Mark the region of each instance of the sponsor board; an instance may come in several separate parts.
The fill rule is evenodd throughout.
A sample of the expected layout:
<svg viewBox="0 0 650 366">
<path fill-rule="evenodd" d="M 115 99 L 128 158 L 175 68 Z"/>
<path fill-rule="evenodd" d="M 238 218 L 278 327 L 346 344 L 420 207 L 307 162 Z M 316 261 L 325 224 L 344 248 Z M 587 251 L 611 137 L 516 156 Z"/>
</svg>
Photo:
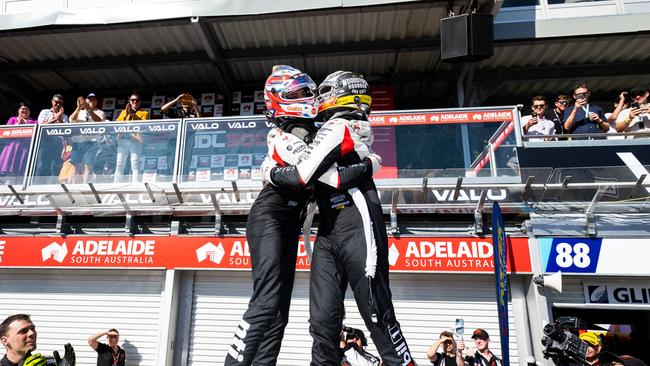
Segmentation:
<svg viewBox="0 0 650 366">
<path fill-rule="evenodd" d="M 6 127 L 0 128 L 0 139 L 19 138 L 31 138 L 35 130 L 35 126 L 30 127 Z"/>
<path fill-rule="evenodd" d="M 456 111 L 434 112 L 389 114 L 383 114 L 379 113 L 370 115 L 369 120 L 372 126 L 385 126 L 408 125 L 431 124 L 475 123 L 484 123 L 513 121 L 514 117 L 513 110 L 508 109 L 502 110 L 470 111 Z"/>
<path fill-rule="evenodd" d="M 581 274 L 618 275 L 650 275 L 650 268 L 647 264 L 647 259 L 650 255 L 650 239 L 582 238 L 555 238 L 545 237 L 539 239 L 540 252 L 542 260 L 542 265 L 545 272 L 556 272 L 560 271 L 564 274 Z"/>
<path fill-rule="evenodd" d="M 584 282 L 583 287 L 586 304 L 618 304 L 641 305 L 650 305 L 650 286 L 647 282 L 643 283 L 601 282 L 597 283 L 593 282 Z"/>
<path fill-rule="evenodd" d="M 8 237 L 0 241 L 0 267 L 33 267 L 124 268 L 189 268 L 239 270 L 246 270 L 251 268 L 250 251 L 245 237 L 173 237 L 154 236 L 132 237 L 93 237 L 69 236 L 64 238 L 40 237 Z M 427 237 L 397 238 L 389 237 L 389 261 L 391 270 L 411 272 L 453 272 L 494 273 L 493 255 L 494 251 L 491 238 L 437 238 Z M 508 259 L 508 272 L 531 273 L 531 266 L 527 238 L 508 238 L 507 244 L 510 255 Z M 297 256 L 296 269 L 308 271 L 310 264 L 303 244 L 300 240 Z"/>
<path fill-rule="evenodd" d="M 481 191 L 472 189 L 462 189 L 458 191 L 458 195 L 454 200 L 454 189 L 429 189 L 424 196 L 421 190 L 402 190 L 400 194 L 400 203 L 409 204 L 456 204 L 451 212 L 457 212 L 462 204 L 479 202 Z M 212 181 L 219 180 L 234 180 L 243 179 L 240 175 L 240 170 L 236 167 L 229 167 L 224 173 L 225 160 L 224 155 L 206 156 L 199 167 L 199 156 L 195 156 L 193 167 L 194 176 L 206 175 L 205 179 Z M 13 194 L 0 194 L 0 207 L 38 206 L 47 207 L 51 206 L 51 202 L 47 198 L 49 194 L 22 194 L 23 203 L 21 204 Z M 251 205 L 259 194 L 259 190 L 239 189 L 239 200 L 234 192 L 223 191 L 214 193 L 219 204 L 234 204 Z M 491 189 L 486 191 L 486 199 L 493 202 L 511 202 L 519 197 L 520 192 L 503 189 Z M 126 203 L 133 207 L 157 205 L 150 198 L 147 193 L 123 194 Z M 262 180 L 259 165 L 265 154 L 253 154 L 253 164 L 243 168 L 249 169 L 247 172 L 253 180 Z M 100 195 L 101 204 L 96 204 L 105 207 L 123 205 L 117 193 L 102 193 Z M 184 195 L 185 202 L 212 205 L 210 194 L 188 194 Z M 438 207 L 413 209 L 406 207 L 399 210 L 403 212 L 418 213 L 444 212 L 443 208 Z M 382 203 L 389 205 L 392 201 L 392 190 L 379 188 L 378 192 Z M 158 169 L 161 169 L 161 159 L 167 157 L 161 157 L 158 161 Z M 238 161 L 238 156 L 234 155 L 235 161 Z M 473 212 L 473 207 L 472 209 L 466 212 Z M 88 190 L 85 194 L 91 194 Z"/>
<path fill-rule="evenodd" d="M 96 123 L 92 125 L 83 124 L 78 126 L 71 124 L 66 124 L 63 126 L 44 125 L 39 127 L 42 129 L 42 136 L 87 136 L 116 135 L 130 133 L 155 134 L 164 133 L 162 134 L 175 133 L 180 127 L 179 121 L 161 122 L 151 122 L 127 123 L 120 123 L 102 124 Z"/>
</svg>

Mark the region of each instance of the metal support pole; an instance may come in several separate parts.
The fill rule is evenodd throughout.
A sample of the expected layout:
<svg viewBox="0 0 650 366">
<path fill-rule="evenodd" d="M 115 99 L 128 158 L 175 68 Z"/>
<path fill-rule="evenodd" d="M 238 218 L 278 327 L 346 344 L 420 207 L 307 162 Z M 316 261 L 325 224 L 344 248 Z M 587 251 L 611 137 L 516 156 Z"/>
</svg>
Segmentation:
<svg viewBox="0 0 650 366">
<path fill-rule="evenodd" d="M 60 185 L 66 194 L 71 203 L 74 204 L 75 202 L 75 200 L 70 191 L 67 187 L 66 184 L 62 183 Z"/>
<path fill-rule="evenodd" d="M 185 203 L 184 202 L 181 191 L 180 190 L 177 184 L 178 183 L 172 183 L 172 186 L 173 188 L 179 203 L 181 204 Z"/>
<path fill-rule="evenodd" d="M 399 235 L 398 225 L 397 220 L 397 203 L 398 199 L 397 198 L 398 194 L 396 189 L 393 189 L 392 192 L 391 202 L 390 217 L 390 221 L 391 233 L 396 236 Z"/>
<path fill-rule="evenodd" d="M 11 191 L 12 193 L 16 198 L 21 205 L 24 204 L 24 200 L 23 199 L 20 195 L 11 184 L 7 184 L 7 186 Z"/>
<path fill-rule="evenodd" d="M 215 219 L 215 224 L 214 226 L 215 234 L 218 235 L 221 233 L 222 225 L 222 212 L 219 205 L 218 200 L 215 193 L 210 193 L 211 200 L 215 211 L 214 213 Z"/>
<path fill-rule="evenodd" d="M 144 185 L 147 192 L 152 203 L 154 203 L 156 202 L 154 194 L 150 187 L 150 186 L 148 182 L 145 182 Z"/>
<path fill-rule="evenodd" d="M 463 178 L 458 176 L 453 196 L 453 201 L 456 201 L 459 196 L 460 191 L 462 186 Z"/>
<path fill-rule="evenodd" d="M 474 211 L 474 221 L 473 234 L 476 235 L 483 234 L 484 232 L 483 221 L 483 217 L 482 213 L 486 197 L 486 191 L 482 190 L 476 207 Z"/>
<path fill-rule="evenodd" d="M 88 185 L 95 198 L 97 203 L 100 204 L 102 203 L 101 198 L 93 183 L 88 183 Z"/>
<path fill-rule="evenodd" d="M 233 181 L 231 182 L 235 197 L 236 201 L 239 202 L 240 202 L 240 198 L 239 191 L 238 187 L 235 181 Z"/>
</svg>

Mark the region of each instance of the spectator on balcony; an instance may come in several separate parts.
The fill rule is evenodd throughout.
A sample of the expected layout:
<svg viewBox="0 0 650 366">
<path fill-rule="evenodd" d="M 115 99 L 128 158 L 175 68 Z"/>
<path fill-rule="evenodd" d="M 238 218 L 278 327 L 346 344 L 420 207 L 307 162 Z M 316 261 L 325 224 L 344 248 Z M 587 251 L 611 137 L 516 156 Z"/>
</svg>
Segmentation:
<svg viewBox="0 0 650 366">
<path fill-rule="evenodd" d="M 62 156 L 64 147 L 63 140 L 60 136 L 43 136 L 38 144 L 38 155 L 36 163 L 36 171 L 35 175 L 38 177 L 49 177 L 58 176 L 63 163 Z M 44 109 L 39 113 L 38 120 L 38 124 L 66 123 L 70 122 L 68 116 L 64 113 L 64 109 L 63 105 L 64 99 L 61 94 L 55 94 L 52 98 L 51 103 L 52 107 L 48 109 Z"/>
<path fill-rule="evenodd" d="M 532 100 L 531 109 L 532 111 L 531 115 L 522 117 L 522 127 L 525 135 L 542 135 L 546 136 L 555 134 L 555 125 L 552 121 L 545 118 L 545 114 L 547 107 L 547 102 L 545 97 L 541 96 L 535 96 Z"/>
<path fill-rule="evenodd" d="M 130 97 L 128 102 L 125 107 L 120 113 L 116 120 L 117 121 L 147 120 L 149 119 L 149 113 L 141 108 L 141 99 L 139 94 L 133 93 Z"/>
<path fill-rule="evenodd" d="M 604 113 L 601 107 L 589 103 L 590 91 L 585 83 L 579 83 L 574 88 L 574 95 L 575 103 L 564 111 L 564 116 L 565 120 L 564 125 L 565 130 L 572 134 L 587 134 L 604 133 L 609 130 L 609 126 L 606 122 Z"/>
<path fill-rule="evenodd" d="M 180 95 L 166 104 L 161 107 L 161 111 L 169 118 L 196 118 L 201 116 L 199 111 L 197 102 L 190 93 L 185 93 Z M 180 107 L 175 105 L 180 102 Z"/>
<path fill-rule="evenodd" d="M 115 171 L 114 182 L 121 182 L 124 173 L 126 157 L 129 155 L 131 172 L 131 182 L 138 182 L 139 178 L 139 162 L 143 149 L 144 136 L 138 132 L 124 132 L 117 135 L 118 142 Z M 140 105 L 141 99 L 138 93 L 133 93 L 130 97 L 125 109 L 120 112 L 120 114 L 116 120 L 123 121 L 148 120 L 149 116 L 148 112 L 141 109 Z"/>
<path fill-rule="evenodd" d="M 570 97 L 565 94 L 561 94 L 556 97 L 553 109 L 548 109 L 545 113 L 544 117 L 549 120 L 553 122 L 555 126 L 555 134 L 558 135 L 564 134 L 564 126 L 563 128 L 564 120 L 564 112 L 570 103 Z"/>
<path fill-rule="evenodd" d="M 622 110 L 627 109 L 629 104 L 628 97 L 628 92 L 624 91 L 619 94 L 619 95 L 614 102 L 614 110 L 610 113 L 604 113 L 610 126 L 610 130 L 616 128 L 616 121 Z"/>
<path fill-rule="evenodd" d="M 648 99 L 649 93 L 647 88 L 643 87 L 636 87 L 630 90 L 630 94 L 631 102 L 628 108 L 621 111 L 616 121 L 616 130 L 620 132 L 650 132 L 650 106 L 648 103 Z"/>
<path fill-rule="evenodd" d="M 97 108 L 97 98 L 95 93 L 89 93 L 85 99 L 81 96 L 77 98 L 77 106 L 75 110 L 70 117 L 70 122 L 98 122 L 106 120 L 105 113 L 101 109 Z"/>
<path fill-rule="evenodd" d="M 98 141 L 101 139 L 102 135 L 80 135 L 74 137 L 72 147 L 70 162 L 74 165 L 75 175 L 82 176 L 82 183 L 88 183 L 90 175 L 93 173 L 93 168 L 99 149 L 99 145 Z M 102 110 L 97 108 L 97 98 L 95 93 L 89 93 L 86 98 L 80 97 L 77 98 L 77 107 L 70 117 L 70 122 L 100 122 L 106 120 L 105 114 Z"/>
<path fill-rule="evenodd" d="M 48 109 L 44 109 L 39 113 L 38 120 L 38 124 L 61 123 L 68 123 L 70 118 L 64 113 L 64 109 L 63 105 L 64 99 L 61 94 L 55 94 L 52 99 L 51 102 L 52 107 Z"/>
<path fill-rule="evenodd" d="M 23 175 L 26 165 L 30 142 L 28 138 L 20 138 L 12 141 L 5 145 L 0 154 L 0 176 L 18 176 Z M 9 118 L 6 125 L 14 125 L 37 124 L 36 120 L 30 118 L 30 110 L 25 103 L 20 103 L 16 116 Z"/>
</svg>

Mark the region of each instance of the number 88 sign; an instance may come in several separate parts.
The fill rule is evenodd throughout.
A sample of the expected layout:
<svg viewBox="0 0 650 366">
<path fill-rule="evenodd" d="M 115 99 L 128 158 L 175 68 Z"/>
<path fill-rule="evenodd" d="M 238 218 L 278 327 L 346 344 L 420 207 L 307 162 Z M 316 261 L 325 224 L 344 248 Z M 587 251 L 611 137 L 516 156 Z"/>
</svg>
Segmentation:
<svg viewBox="0 0 650 366">
<path fill-rule="evenodd" d="M 567 273 L 595 273 L 597 266 L 602 243 L 602 239 L 572 238 L 539 238 L 542 263 L 545 272 L 554 272 L 561 271 Z"/>
</svg>

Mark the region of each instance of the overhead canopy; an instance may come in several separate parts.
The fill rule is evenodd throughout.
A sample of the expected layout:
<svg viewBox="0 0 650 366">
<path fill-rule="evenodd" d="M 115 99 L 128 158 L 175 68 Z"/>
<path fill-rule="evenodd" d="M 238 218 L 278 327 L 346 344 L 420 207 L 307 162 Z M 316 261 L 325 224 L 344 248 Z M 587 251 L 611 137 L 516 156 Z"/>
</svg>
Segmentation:
<svg viewBox="0 0 650 366">
<path fill-rule="evenodd" d="M 317 82 L 333 70 L 348 69 L 365 73 L 372 82 L 394 84 L 397 109 L 455 106 L 458 75 L 467 74 L 467 69 L 440 61 L 440 19 L 447 15 L 449 3 L 430 1 L 319 1 L 301 2 L 298 9 L 293 2 L 211 2 L 205 1 L 175 2 L 128 7 L 129 13 L 119 11 L 120 6 L 107 11 L 91 8 L 68 11 L 41 11 L 30 14 L 0 14 L 2 27 L 11 28 L 0 32 L 0 114 L 14 114 L 16 101 L 27 100 L 38 106 L 48 103 L 45 97 L 57 92 L 72 94 L 93 91 L 104 94 L 127 93 L 134 88 L 144 92 L 180 92 L 187 89 L 216 91 L 228 94 L 233 91 L 259 88 L 274 64 L 289 64 L 308 72 Z M 472 65 L 469 104 L 526 103 L 531 96 L 539 94 L 553 95 L 569 91 L 576 81 L 584 79 L 598 95 L 608 98 L 633 85 L 650 85 L 647 56 L 650 46 L 650 35 L 645 33 L 518 39 L 507 38 L 500 24 L 493 57 Z M 488 11 L 496 8 L 493 2 L 478 4 Z M 455 2 L 451 8 L 457 12 L 465 2 Z"/>
</svg>

